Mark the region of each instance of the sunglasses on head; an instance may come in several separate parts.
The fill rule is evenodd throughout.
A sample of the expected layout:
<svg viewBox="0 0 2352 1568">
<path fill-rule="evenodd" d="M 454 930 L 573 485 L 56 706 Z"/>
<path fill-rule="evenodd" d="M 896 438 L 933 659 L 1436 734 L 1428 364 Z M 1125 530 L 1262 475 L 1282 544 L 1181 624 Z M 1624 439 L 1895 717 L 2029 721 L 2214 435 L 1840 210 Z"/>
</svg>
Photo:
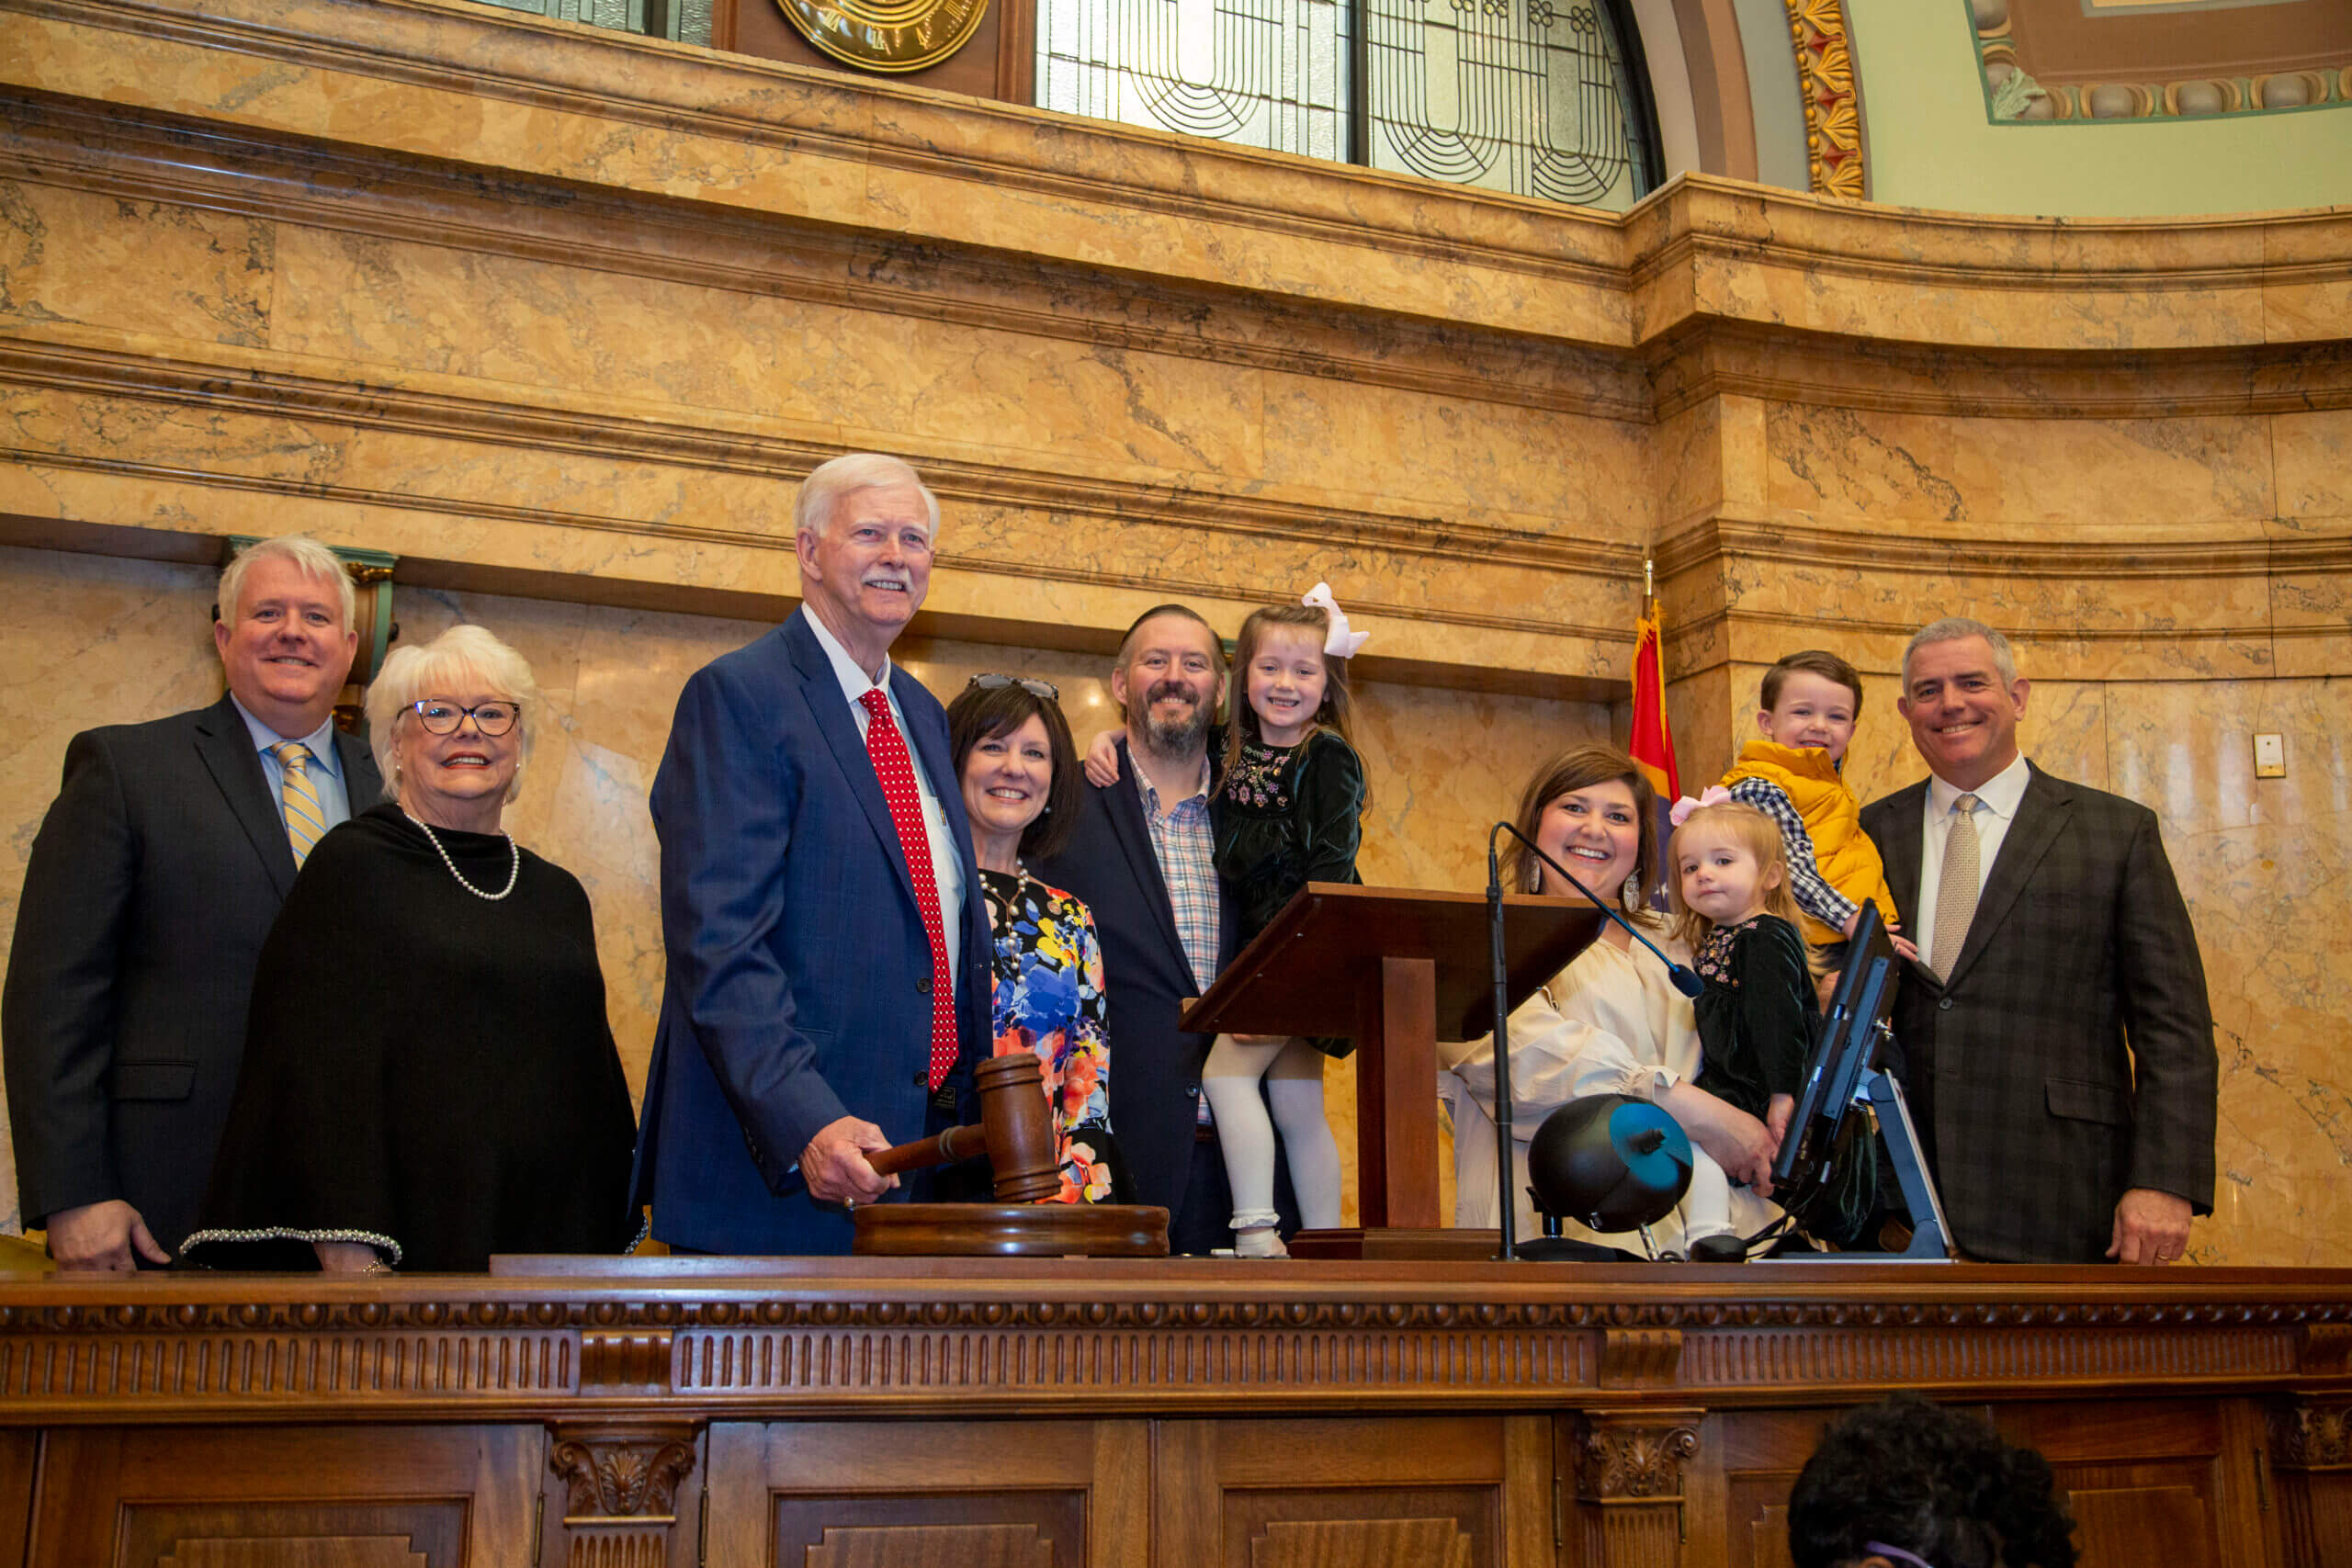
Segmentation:
<svg viewBox="0 0 2352 1568">
<path fill-rule="evenodd" d="M 1033 695 L 1046 701 L 1058 702 L 1058 689 L 1053 683 L 1038 679 L 999 673 L 981 673 L 972 676 L 967 683 L 969 687 L 986 691 L 1000 690 L 1009 686 L 1017 687 Z"/>
</svg>

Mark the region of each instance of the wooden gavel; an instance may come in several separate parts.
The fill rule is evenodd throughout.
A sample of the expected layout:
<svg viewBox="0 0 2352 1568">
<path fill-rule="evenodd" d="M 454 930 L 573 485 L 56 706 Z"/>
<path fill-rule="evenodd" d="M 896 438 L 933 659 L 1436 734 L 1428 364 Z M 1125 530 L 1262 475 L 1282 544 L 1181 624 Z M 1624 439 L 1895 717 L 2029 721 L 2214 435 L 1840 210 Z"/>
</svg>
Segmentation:
<svg viewBox="0 0 2352 1568">
<path fill-rule="evenodd" d="M 1061 1184 L 1052 1110 L 1045 1096 L 1039 1066 L 1034 1055 L 1023 1051 L 982 1061 L 975 1070 L 975 1084 L 981 1106 L 981 1122 L 951 1128 L 937 1136 L 868 1154 L 868 1162 L 876 1172 L 885 1175 L 944 1165 L 981 1155 L 988 1156 L 994 1173 L 994 1197 L 1002 1203 L 1039 1202 L 1057 1195 Z"/>
</svg>

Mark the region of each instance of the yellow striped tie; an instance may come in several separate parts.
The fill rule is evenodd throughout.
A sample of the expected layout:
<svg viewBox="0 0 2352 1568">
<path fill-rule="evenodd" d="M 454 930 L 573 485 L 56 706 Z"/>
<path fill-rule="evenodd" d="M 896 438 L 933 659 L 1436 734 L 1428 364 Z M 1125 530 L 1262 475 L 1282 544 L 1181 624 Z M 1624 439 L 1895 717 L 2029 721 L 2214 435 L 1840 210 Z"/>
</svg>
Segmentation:
<svg viewBox="0 0 2352 1568">
<path fill-rule="evenodd" d="M 282 741 L 270 748 L 282 771 L 281 804 L 293 854 L 299 869 L 325 830 L 322 802 L 307 770 L 313 754 L 300 742 Z"/>
</svg>

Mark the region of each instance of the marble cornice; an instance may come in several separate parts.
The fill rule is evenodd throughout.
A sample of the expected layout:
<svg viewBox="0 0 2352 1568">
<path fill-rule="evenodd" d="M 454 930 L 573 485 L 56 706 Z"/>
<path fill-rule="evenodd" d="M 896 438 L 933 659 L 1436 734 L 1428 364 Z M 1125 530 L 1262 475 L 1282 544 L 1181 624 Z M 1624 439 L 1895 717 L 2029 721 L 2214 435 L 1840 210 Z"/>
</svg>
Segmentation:
<svg viewBox="0 0 2352 1568">
<path fill-rule="evenodd" d="M 1629 280 L 1637 287 L 1656 281 L 1694 254 L 1765 258 L 1865 277 L 1974 288 L 2197 289 L 2261 283 L 2341 282 L 2352 241 L 2352 205 L 2293 211 L 2157 220 L 2102 220 L 1956 213 L 1828 199 L 1700 173 L 1686 173 L 1644 199 L 1622 219 L 1632 239 Z"/>
<path fill-rule="evenodd" d="M 663 196 L 609 188 L 246 133 L 175 115 L 128 115 L 46 93 L 0 94 L 0 159 L 44 183 L 379 238 L 1091 344 L 1619 420 L 1646 421 L 1652 403 L 1640 363 L 1625 354 L 1536 340 L 1519 333 L 1216 288 L 1020 254 L 934 243 L 914 236 L 789 223 L 770 213 L 709 208 Z"/>
<path fill-rule="evenodd" d="M 1724 394 L 1900 411 L 2027 417 L 2122 417 L 2292 412 L 2352 404 L 2352 350 L 2344 342 L 2164 350 L 1951 349 L 1939 344 L 1854 337 L 1717 316 L 1690 316 L 1636 356 L 1507 331 L 1216 288 L 883 233 L 816 226 L 664 197 L 257 134 L 177 116 L 127 114 L 49 94 L 1 95 L 6 165 L 44 183 L 380 238 L 1261 368 L 1632 422 L 1668 417 Z"/>
<path fill-rule="evenodd" d="M 1847 335 L 1717 317 L 1701 317 L 1646 344 L 1656 418 L 1664 420 L 1725 396 L 1964 417 L 2122 419 L 2290 413 L 2352 406 L 2352 338 L 2323 342 L 2121 350 L 1972 347 Z"/>
<path fill-rule="evenodd" d="M 483 162 L 521 175 L 745 213 L 922 245 L 962 247 L 1178 288 L 1197 287 L 1374 312 L 1381 320 L 1456 321 L 1549 344 L 1624 352 L 1700 318 L 1777 321 L 1763 275 L 1849 280 L 1919 297 L 1905 320 L 1928 341 L 1984 346 L 2039 341 L 2030 326 L 1990 321 L 1965 299 L 2026 290 L 2057 299 L 2141 295 L 2145 307 L 2096 323 L 2109 348 L 2255 346 L 2273 338 L 2337 339 L 2318 306 L 2274 319 L 2267 291 L 2341 288 L 2352 246 L 2352 208 L 2158 224 L 1969 217 L 1831 201 L 1702 175 L 1683 175 L 1621 218 L 1151 132 L 537 20 L 464 0 L 214 0 L 199 14 L 195 0 L 7 0 L 0 7 L 0 53 L 59 63 L 14 77 L 19 87 L 93 96 L 118 110 L 184 113 L 266 137 L 301 138 L 430 159 Z M 296 91 L 270 82 L 212 96 L 149 82 L 153 70 L 108 78 L 70 35 L 86 28 L 257 58 L 339 78 Z M 361 81 L 413 88 L 437 105 L 507 103 L 577 118 L 534 136 L 502 116 L 466 147 L 429 141 L 424 112 L 335 113 Z M 2229 310 L 2155 310 L 2182 296 L 2231 302 Z M 956 200 L 927 198 L 922 181 L 953 181 Z M 1252 243 L 1252 233 L 1304 244 Z"/>
<path fill-rule="evenodd" d="M 1361 170 L 1336 171 L 1316 161 L 930 92 L 879 77 L 844 75 L 599 29 L 565 28 L 467 0 L 209 0 L 199 12 L 194 0 L 7 0 L 6 12 L 431 90 L 577 113 L 597 121 L 711 138 L 732 146 L 944 178 L 1019 195 L 1306 238 L 1353 251 L 1485 267 L 1605 291 L 1623 268 L 1622 241 L 1612 216 Z M 747 165 L 680 171 L 701 199 L 915 231 L 920 225 L 861 179 L 842 199 L 837 175 L 802 190 Z M 265 92 L 220 107 L 220 118 L 302 134 L 332 134 L 300 111 L 276 113 Z M 1149 269 L 1223 281 L 1214 257 L 1158 254 Z M 518 146 L 504 166 L 561 173 Z M 376 131 L 397 145 L 401 128 L 384 124 Z M 1051 225 L 1034 237 L 1052 245 Z"/>
<path fill-rule="evenodd" d="M 2145 525 L 2135 526 L 2130 537 L 1988 536 L 1984 532 L 1934 534 L 1892 532 L 1881 526 L 1832 527 L 1784 518 L 1758 518 L 1722 513 L 1675 532 L 1660 541 L 1652 555 L 1662 580 L 1750 562 L 1942 578 L 1978 574 L 2014 580 L 2098 581 L 2266 577 L 2285 570 L 2301 573 L 2352 570 L 2352 536 L 2280 538 L 2250 532 L 2235 538 L 2217 538 L 2206 528 L 2177 528 L 2171 539 Z"/>
<path fill-rule="evenodd" d="M 778 435 L 745 419 L 734 430 L 712 431 L 709 410 L 676 411 L 665 420 L 645 405 L 579 398 L 572 406 L 492 401 L 467 392 L 407 385 L 368 385 L 297 373 L 267 364 L 273 356 L 249 350 L 209 363 L 172 360 L 125 345 L 67 344 L 0 334 L 0 385 L 17 385 L 418 434 L 453 441 L 582 453 L 793 483 L 838 448 L 838 441 Z M 1641 547 L 1543 532 L 1448 516 L 1344 510 L 1315 496 L 1283 497 L 1263 486 L 1216 488 L 1195 476 L 1174 481 L 1137 473 L 978 463 L 953 452 L 908 450 L 943 501 L 972 508 L 1028 510 L 1109 526 L 1147 521 L 1195 531 L 1307 543 L 1462 564 L 1508 559 L 1513 567 L 1619 582 L 1638 572 Z M 350 491 L 311 480 L 227 472 L 187 472 L 50 448 L 0 446 L 0 458 L 49 465 L 381 505 L 466 512 L 557 527 L 624 532 L 790 552 L 784 528 L 728 528 L 482 503 L 464 497 Z M 1027 561 L 999 566 L 944 550 L 942 565 L 1035 574 L 1051 570 Z M 1473 616 L 1464 623 L 1555 629 L 1556 622 Z M 1170 580 L 1155 577 L 1130 586 L 1160 586 Z"/>
</svg>

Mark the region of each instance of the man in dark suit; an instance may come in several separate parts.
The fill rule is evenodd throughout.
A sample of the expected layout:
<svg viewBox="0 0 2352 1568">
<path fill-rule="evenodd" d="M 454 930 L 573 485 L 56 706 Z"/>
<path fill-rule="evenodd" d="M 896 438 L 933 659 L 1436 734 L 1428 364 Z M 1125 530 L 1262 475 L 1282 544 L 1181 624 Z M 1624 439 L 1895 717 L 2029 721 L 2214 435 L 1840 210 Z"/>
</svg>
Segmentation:
<svg viewBox="0 0 2352 1568">
<path fill-rule="evenodd" d="M 2152 812 L 2139 804 L 2045 773 L 2020 757 L 2015 734 L 2030 692 L 2004 637 L 1976 621 L 1953 618 L 1923 628 L 1906 650 L 1900 707 L 1932 777 L 1866 807 L 1861 822 L 1883 852 L 1892 889 L 1920 950 L 1901 987 L 1894 1020 L 1913 1106 L 1957 1243 L 1972 1256 L 1995 1261 L 2170 1263 L 2183 1255 L 2193 1213 L 2211 1213 L 2218 1064 L 2199 946 Z"/>
<path fill-rule="evenodd" d="M 1238 948 L 1236 907 L 1216 874 L 1208 807 L 1214 776 L 1208 739 L 1226 682 L 1225 655 L 1217 635 L 1197 613 L 1171 604 L 1148 611 L 1127 632 L 1112 673 L 1110 689 L 1125 717 L 1125 735 L 1116 741 L 1118 778 L 1108 785 L 1086 784 L 1077 827 L 1063 851 L 1040 868 L 1040 875 L 1084 900 L 1093 913 L 1103 951 L 1109 1020 L 1111 1122 L 1131 1170 L 1138 1201 L 1170 1210 L 1171 1250 L 1198 1253 L 1233 1246 L 1230 1190 L 1212 1125 L 1200 1121 L 1201 1071 L 1214 1037 L 1179 1029 L 1182 1003 L 1203 993 Z M 1295 1203 L 1279 1165 L 1275 1198 L 1286 1229 L 1296 1226 Z"/>
<path fill-rule="evenodd" d="M 382 784 L 366 746 L 334 730 L 333 705 L 356 654 L 353 587 L 332 551 L 292 536 L 252 546 L 222 573 L 214 634 L 229 692 L 213 706 L 141 724 L 85 730 L 68 745 L 61 793 L 43 819 L 28 863 L 0 1014 L 22 1213 L 27 1225 L 45 1225 L 51 1253 L 65 1269 L 120 1269 L 165 1262 L 189 1229 L 210 1172 L 243 1053 L 247 1006 L 260 949 L 305 852 L 327 829 L 379 801 Z"/>
<path fill-rule="evenodd" d="M 860 453 L 822 464 L 801 487 L 794 511 L 804 603 L 775 632 L 705 667 L 686 682 L 650 801 L 661 846 L 661 890 L 668 972 L 637 1155 L 636 1200 L 652 1203 L 654 1235 L 680 1250 L 725 1253 L 846 1253 L 854 1236 L 849 1210 L 899 1184 L 875 1174 L 865 1155 L 952 1125 L 989 1036 L 990 948 L 985 905 L 972 881 L 973 851 L 943 708 L 915 679 L 891 665 L 888 651 L 928 592 L 938 504 L 912 469 L 896 458 Z"/>
</svg>

